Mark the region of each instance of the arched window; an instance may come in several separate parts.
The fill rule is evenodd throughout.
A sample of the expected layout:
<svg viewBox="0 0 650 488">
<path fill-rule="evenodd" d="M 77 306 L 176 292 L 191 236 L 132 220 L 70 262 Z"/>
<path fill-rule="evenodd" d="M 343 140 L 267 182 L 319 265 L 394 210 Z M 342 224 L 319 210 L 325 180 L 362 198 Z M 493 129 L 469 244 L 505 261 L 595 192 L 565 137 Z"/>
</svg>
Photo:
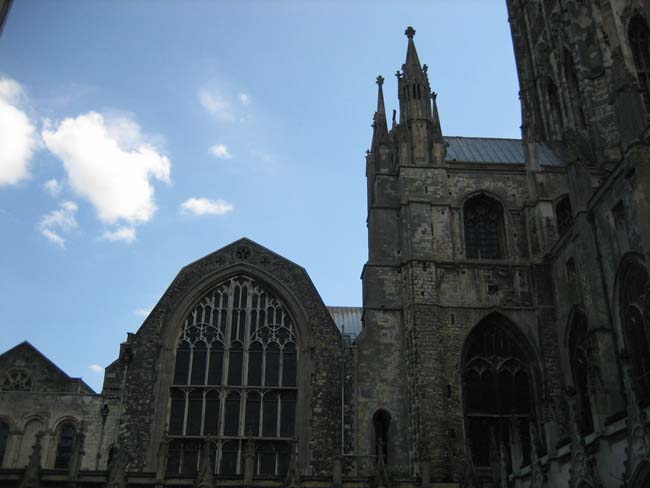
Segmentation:
<svg viewBox="0 0 650 488">
<path fill-rule="evenodd" d="M 0 420 L 0 469 L 3 465 L 4 456 L 6 451 L 9 438 L 10 428 L 9 424 L 7 422 Z"/>
<path fill-rule="evenodd" d="M 249 277 L 237 276 L 213 288 L 187 314 L 177 343 L 176 360 L 171 393 L 169 424 L 170 444 L 167 471 L 177 473 L 194 473 L 198 468 L 201 439 L 208 436 L 214 439 L 214 470 L 221 474 L 240 474 L 243 469 L 245 438 L 257 438 L 257 474 L 285 475 L 289 461 L 291 440 L 295 434 L 295 420 L 297 400 L 297 337 L 294 323 L 284 303 L 262 285 Z"/>
<path fill-rule="evenodd" d="M 377 462 L 382 456 L 384 464 L 388 464 L 388 432 L 391 420 L 391 416 L 389 412 L 383 409 L 380 409 L 373 414 L 373 424 L 375 436 L 375 454 Z"/>
<path fill-rule="evenodd" d="M 621 277 L 620 302 L 620 316 L 625 339 L 626 347 L 630 356 L 633 373 L 633 382 L 637 393 L 637 397 L 641 407 L 650 406 L 650 349 L 648 339 L 648 326 L 650 322 L 650 293 L 648 293 L 648 272 L 639 262 L 630 262 L 623 271 Z"/>
<path fill-rule="evenodd" d="M 564 70 L 570 97 L 569 98 L 569 103 L 572 107 L 575 121 L 577 127 L 583 129 L 586 124 L 581 93 L 575 66 L 572 54 L 567 50 L 564 51 Z"/>
<path fill-rule="evenodd" d="M 64 422 L 59 428 L 56 456 L 54 467 L 56 469 L 69 469 L 71 459 L 75 444 L 77 431 L 76 430 L 76 426 L 71 422 Z"/>
<path fill-rule="evenodd" d="M 532 351 L 519 340 L 515 340 L 511 325 L 497 316 L 485 320 L 477 326 L 467 339 L 463 360 L 464 408 L 468 436 L 474 465 L 481 477 L 490 478 L 495 465 L 504 466 L 510 472 L 513 466 L 529 464 L 530 460 L 530 431 L 534 418 Z"/>
<path fill-rule="evenodd" d="M 573 219 L 571 202 L 569 196 L 565 195 L 560 199 L 556 205 L 556 216 L 558 231 L 560 237 L 566 233 L 569 228 L 571 224 Z"/>
<path fill-rule="evenodd" d="M 503 209 L 500 203 L 494 199 L 482 194 L 468 200 L 464 206 L 464 221 L 466 248 L 467 257 L 473 259 L 496 259 L 503 258 L 505 253 L 505 236 L 503 218 Z"/>
<path fill-rule="evenodd" d="M 559 92 L 556 83 L 550 78 L 548 78 L 546 84 L 546 91 L 550 112 L 550 124 L 548 133 L 550 134 L 560 135 L 564 128 L 564 123 L 563 119 Z"/>
<path fill-rule="evenodd" d="M 589 393 L 589 365 L 590 349 L 587 334 L 587 323 L 585 315 L 580 311 L 576 311 L 570 326 L 569 351 L 571 370 L 576 396 L 576 415 L 581 435 L 585 435 L 591 433 L 594 429 L 590 398 Z"/>
<path fill-rule="evenodd" d="M 640 15 L 636 15 L 630 21 L 628 28 L 628 36 L 633 57 L 640 88 L 644 102 L 646 107 L 646 111 L 650 113 L 650 29 L 647 23 Z"/>
</svg>

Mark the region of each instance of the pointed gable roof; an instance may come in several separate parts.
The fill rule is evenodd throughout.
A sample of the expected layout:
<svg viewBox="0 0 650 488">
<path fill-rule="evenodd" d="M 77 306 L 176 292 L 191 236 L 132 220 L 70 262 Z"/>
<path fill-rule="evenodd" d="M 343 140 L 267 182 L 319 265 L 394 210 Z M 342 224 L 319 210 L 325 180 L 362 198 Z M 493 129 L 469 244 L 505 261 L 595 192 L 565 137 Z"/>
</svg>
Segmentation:
<svg viewBox="0 0 650 488">
<path fill-rule="evenodd" d="M 34 386 L 34 391 L 39 391 L 95 394 L 94 390 L 80 378 L 71 377 L 28 341 L 23 341 L 0 355 L 0 381 L 4 381 L 4 378 L 9 371 L 15 369 L 25 369 L 32 375 Z"/>
</svg>

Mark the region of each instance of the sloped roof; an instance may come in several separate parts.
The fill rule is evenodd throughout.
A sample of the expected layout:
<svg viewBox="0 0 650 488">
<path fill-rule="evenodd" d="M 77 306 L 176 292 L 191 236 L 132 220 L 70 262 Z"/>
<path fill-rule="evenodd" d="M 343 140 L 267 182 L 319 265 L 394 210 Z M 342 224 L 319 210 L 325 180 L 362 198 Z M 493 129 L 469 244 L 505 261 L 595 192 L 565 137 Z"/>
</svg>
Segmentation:
<svg viewBox="0 0 650 488">
<path fill-rule="evenodd" d="M 341 307 L 327 306 L 328 309 L 337 327 L 342 333 L 345 332 L 345 335 L 350 337 L 352 341 L 360 334 L 362 328 L 362 324 L 361 320 L 363 309 L 362 307 Z"/>
<path fill-rule="evenodd" d="M 469 162 L 476 163 L 517 164 L 526 164 L 522 139 L 509 139 L 447 136 L 443 138 L 447 144 L 447 161 Z M 559 156 L 548 144 L 539 144 L 540 165 L 545 166 L 563 166 L 564 163 Z"/>
<path fill-rule="evenodd" d="M 71 392 L 93 394 L 97 393 L 80 378 L 71 377 L 67 374 L 52 361 L 29 342 L 23 341 L 0 355 L 0 367 L 4 361 L 9 360 L 9 366 L 17 356 L 28 357 L 33 361 L 37 361 L 43 364 L 47 369 L 41 370 L 40 374 L 46 374 L 47 378 L 42 376 L 35 379 L 40 382 L 47 381 L 51 386 L 67 384 L 66 390 L 60 392 Z"/>
</svg>

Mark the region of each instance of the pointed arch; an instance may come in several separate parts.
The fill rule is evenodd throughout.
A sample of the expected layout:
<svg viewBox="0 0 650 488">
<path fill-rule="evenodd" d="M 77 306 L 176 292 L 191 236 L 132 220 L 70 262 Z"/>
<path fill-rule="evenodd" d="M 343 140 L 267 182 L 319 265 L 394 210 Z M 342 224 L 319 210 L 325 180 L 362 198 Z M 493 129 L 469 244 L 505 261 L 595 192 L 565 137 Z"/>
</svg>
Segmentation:
<svg viewBox="0 0 650 488">
<path fill-rule="evenodd" d="M 629 20 L 627 34 L 638 81 L 643 100 L 646 108 L 646 112 L 650 113 L 650 28 L 645 18 L 639 12 Z"/>
<path fill-rule="evenodd" d="M 538 356 L 530 343 L 516 325 L 500 313 L 492 313 L 477 323 L 466 338 L 461 355 L 461 365 L 463 388 L 463 408 L 467 435 L 475 467 L 489 467 L 497 457 L 511 471 L 514 466 L 522 466 L 530 463 L 530 429 L 536 424 L 538 416 L 535 409 L 539 380 Z"/>
<path fill-rule="evenodd" d="M 650 276 L 646 263 L 641 255 L 634 253 L 629 253 L 622 258 L 616 275 L 614 301 L 617 312 L 615 316 L 619 326 L 620 341 L 625 354 L 629 358 L 633 376 L 631 379 L 640 407 L 650 406 Z"/>
<path fill-rule="evenodd" d="M 176 364 L 172 378 L 168 422 L 170 436 L 174 445 L 167 467 L 177 473 L 195 471 L 197 451 L 195 438 L 211 436 L 216 440 L 216 457 L 226 472 L 237 470 L 243 459 L 244 440 L 251 437 L 274 445 L 274 461 L 278 452 L 287 452 L 296 430 L 296 406 L 299 390 L 297 378 L 301 350 L 297 324 L 288 304 L 260 280 L 248 273 L 236 273 L 214 283 L 197 296 L 186 311 L 176 341 Z M 267 475 L 281 475 L 277 462 L 271 463 L 268 455 L 262 472 Z"/>
<path fill-rule="evenodd" d="M 576 415 L 581 436 L 593 432 L 594 428 L 589 382 L 590 368 L 589 362 L 592 355 L 592 347 L 588 334 L 588 325 L 586 313 L 582 307 L 576 305 L 571 311 L 565 334 L 565 348 L 567 349 L 573 385 L 576 393 Z"/>
<path fill-rule="evenodd" d="M 389 429 L 392 416 L 389 411 L 383 408 L 379 408 L 373 415 L 372 420 L 374 433 L 376 462 L 379 462 L 380 456 L 385 464 L 388 464 L 389 440 Z"/>
<path fill-rule="evenodd" d="M 466 257 L 470 259 L 501 259 L 505 257 L 507 252 L 504 207 L 499 200 L 486 192 L 478 192 L 467 197 L 463 204 L 463 217 Z"/>
<path fill-rule="evenodd" d="M 555 205 L 555 211 L 558 234 L 559 237 L 563 236 L 571 226 L 573 219 L 573 212 L 570 198 L 568 194 L 565 194 L 558 199 Z"/>
</svg>

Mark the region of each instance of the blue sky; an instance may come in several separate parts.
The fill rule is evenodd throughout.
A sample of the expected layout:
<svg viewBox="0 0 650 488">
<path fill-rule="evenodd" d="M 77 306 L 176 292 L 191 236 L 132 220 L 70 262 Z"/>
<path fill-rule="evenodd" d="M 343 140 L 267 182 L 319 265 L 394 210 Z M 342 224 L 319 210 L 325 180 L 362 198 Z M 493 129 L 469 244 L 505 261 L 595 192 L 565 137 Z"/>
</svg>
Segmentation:
<svg viewBox="0 0 650 488">
<path fill-rule="evenodd" d="M 504 0 L 354 1 L 89 1 L 15 1 L 0 41 L 0 308 L 2 315 L 1 351 L 27 339 L 71 375 L 80 377 L 99 390 L 104 367 L 114 360 L 127 331 L 135 331 L 182 266 L 245 235 L 306 268 L 327 305 L 361 305 L 360 273 L 367 256 L 364 154 L 371 140 L 371 121 L 376 102 L 375 76 L 384 75 L 387 111 L 397 108 L 395 71 L 401 68 L 406 52 L 405 26 L 414 25 L 420 61 L 428 64 L 431 86 L 437 93 L 443 131 L 446 135 L 519 137 L 520 113 L 517 80 Z"/>
</svg>

